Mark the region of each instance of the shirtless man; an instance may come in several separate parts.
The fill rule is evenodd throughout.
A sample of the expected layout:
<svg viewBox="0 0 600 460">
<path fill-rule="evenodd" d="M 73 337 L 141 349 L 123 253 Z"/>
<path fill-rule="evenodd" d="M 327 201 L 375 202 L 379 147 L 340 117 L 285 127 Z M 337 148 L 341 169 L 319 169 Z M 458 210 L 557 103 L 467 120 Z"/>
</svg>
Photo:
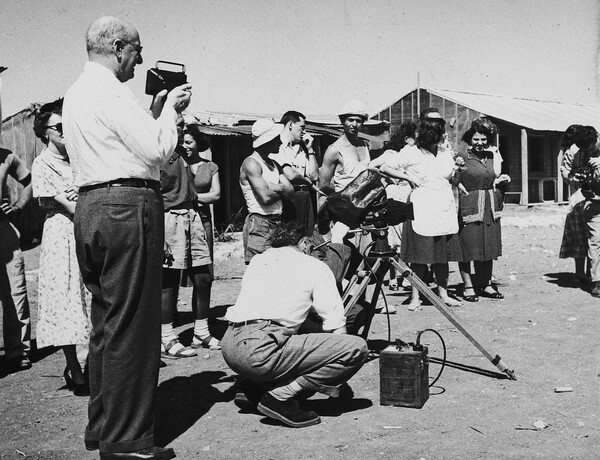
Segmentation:
<svg viewBox="0 0 600 460">
<path fill-rule="evenodd" d="M 344 134 L 328 148 L 324 155 L 322 165 L 319 172 L 319 186 L 325 193 L 338 192 L 345 188 L 349 183 L 368 167 L 370 157 L 367 143 L 358 137 L 363 124 L 369 117 L 360 101 L 349 101 L 342 109 L 338 115 L 343 126 Z"/>
<path fill-rule="evenodd" d="M 268 157 L 271 153 L 278 153 L 281 142 L 280 135 L 283 129 L 283 125 L 274 123 L 271 119 L 260 119 L 255 122 L 252 128 L 254 152 L 243 161 L 240 170 L 240 184 L 248 209 L 248 215 L 244 224 L 243 234 L 244 252 L 244 260 L 247 265 L 254 255 L 262 253 L 271 246 L 271 242 L 273 231 L 281 221 L 282 204 L 282 198 L 291 199 L 294 192 L 294 188 L 276 163 Z"/>
</svg>

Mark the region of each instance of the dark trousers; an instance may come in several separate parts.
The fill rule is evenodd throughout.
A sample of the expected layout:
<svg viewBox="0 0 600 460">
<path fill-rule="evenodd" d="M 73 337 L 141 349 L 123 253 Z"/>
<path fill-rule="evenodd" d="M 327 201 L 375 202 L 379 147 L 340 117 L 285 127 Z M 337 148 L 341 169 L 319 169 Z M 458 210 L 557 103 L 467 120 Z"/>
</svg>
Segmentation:
<svg viewBox="0 0 600 460">
<path fill-rule="evenodd" d="M 312 236 L 316 221 L 316 194 L 311 190 L 296 190 L 291 201 L 284 200 L 283 205 L 282 222 L 295 222 L 300 227 L 304 227 L 308 236 Z"/>
<path fill-rule="evenodd" d="M 147 188 L 121 187 L 106 187 L 80 193 L 74 219 L 77 256 L 84 283 L 92 294 L 91 314 L 92 324 L 89 352 L 90 396 L 88 413 L 89 417 L 85 438 L 87 442 L 99 442 L 101 452 L 129 452 L 150 447 L 154 444 L 153 437 L 156 393 L 160 355 L 161 284 L 164 236 L 163 202 L 161 193 Z"/>
</svg>

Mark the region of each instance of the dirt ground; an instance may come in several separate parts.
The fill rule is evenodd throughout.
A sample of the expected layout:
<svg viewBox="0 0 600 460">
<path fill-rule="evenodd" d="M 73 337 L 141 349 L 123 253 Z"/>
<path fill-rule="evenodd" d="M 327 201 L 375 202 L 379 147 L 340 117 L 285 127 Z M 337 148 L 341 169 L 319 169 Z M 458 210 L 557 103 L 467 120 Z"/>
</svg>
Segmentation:
<svg viewBox="0 0 600 460">
<path fill-rule="evenodd" d="M 290 429 L 273 423 L 261 415 L 241 413 L 232 402 L 234 375 L 223 361 L 220 351 L 201 351 L 197 357 L 170 362 L 160 372 L 156 434 L 157 444 L 172 446 L 180 459 L 534 459 L 599 458 L 599 380 L 598 317 L 600 302 L 572 280 L 573 261 L 557 258 L 566 208 L 553 206 L 530 208 L 508 206 L 503 217 L 504 256 L 495 264 L 494 273 L 506 298 L 500 301 L 485 299 L 453 310 L 492 353 L 500 355 L 507 366 L 515 371 L 517 381 L 500 378 L 496 368 L 460 332 L 431 305 L 412 312 L 406 307 L 408 293 L 383 291 L 399 311 L 389 317 L 392 337 L 412 343 L 418 331 L 431 327 L 440 333 L 447 346 L 447 359 L 456 364 L 447 366 L 422 409 L 380 406 L 378 359 L 368 362 L 350 382 L 356 398 L 343 408 L 318 395 L 309 401 L 310 408 L 321 414 L 322 424 L 302 429 Z M 87 398 L 76 397 L 66 390 L 62 376 L 65 363 L 62 351 L 45 349 L 35 352 L 33 369 L 15 374 L 0 374 L 0 459 L 96 459 L 99 454 L 83 450 Z M 240 241 L 217 244 L 213 332 L 218 335 L 225 323 L 218 318 L 236 298 L 244 268 Z M 38 249 L 26 251 L 27 278 L 35 332 Z M 191 339 L 190 287 L 181 289 L 179 324 L 184 342 Z M 375 343 L 387 339 L 387 315 L 376 315 L 368 338 Z M 422 335 L 432 357 L 441 358 L 441 344 L 433 333 Z M 450 285 L 455 289 L 461 280 L 455 263 L 451 265 Z M 440 365 L 430 363 L 430 377 L 437 375 Z M 572 391 L 556 392 L 555 387 L 569 387 Z M 546 427 L 537 430 L 533 423 Z"/>
</svg>

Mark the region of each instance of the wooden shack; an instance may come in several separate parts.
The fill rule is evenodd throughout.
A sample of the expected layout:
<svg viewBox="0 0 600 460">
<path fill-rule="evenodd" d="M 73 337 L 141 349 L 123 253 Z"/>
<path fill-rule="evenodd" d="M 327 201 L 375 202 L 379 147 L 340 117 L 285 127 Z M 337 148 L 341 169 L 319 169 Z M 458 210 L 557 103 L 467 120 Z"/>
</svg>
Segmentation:
<svg viewBox="0 0 600 460">
<path fill-rule="evenodd" d="M 558 157 L 562 133 L 571 124 L 593 125 L 600 129 L 600 106 L 572 104 L 429 88 L 417 88 L 378 112 L 374 119 L 389 121 L 392 132 L 404 122 L 417 120 L 421 110 L 431 107 L 437 108 L 445 119 L 450 141 L 456 151 L 463 151 L 468 147 L 460 139 L 475 118 L 486 116 L 496 124 L 499 130 L 497 144 L 504 159 L 502 172 L 512 177 L 507 189 L 506 200 L 524 205 L 546 202 L 562 202 L 568 199 L 568 191 L 559 173 Z"/>
</svg>

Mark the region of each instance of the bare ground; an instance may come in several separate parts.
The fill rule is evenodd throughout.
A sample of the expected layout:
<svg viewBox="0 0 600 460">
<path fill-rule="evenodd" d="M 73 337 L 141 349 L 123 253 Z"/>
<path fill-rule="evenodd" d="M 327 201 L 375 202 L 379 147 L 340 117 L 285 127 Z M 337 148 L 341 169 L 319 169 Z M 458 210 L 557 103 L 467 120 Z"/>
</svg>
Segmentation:
<svg viewBox="0 0 600 460">
<path fill-rule="evenodd" d="M 414 342 L 417 331 L 432 327 L 442 335 L 448 349 L 448 360 L 462 365 L 447 366 L 422 410 L 379 405 L 379 361 L 372 360 L 350 381 L 356 399 L 343 408 L 318 395 L 308 402 L 322 417 L 322 424 L 302 429 L 290 429 L 271 422 L 261 415 L 240 413 L 233 403 L 233 374 L 224 363 L 220 351 L 201 351 L 198 357 L 169 362 L 160 372 L 156 434 L 157 444 L 173 446 L 179 459 L 461 459 L 600 458 L 598 420 L 599 399 L 598 316 L 600 303 L 572 280 L 573 261 L 558 259 L 565 207 L 511 208 L 506 210 L 503 225 L 504 256 L 495 264 L 494 273 L 506 298 L 501 301 L 487 299 L 453 310 L 487 347 L 515 371 L 518 381 L 498 378 L 497 370 L 468 340 L 431 305 L 412 312 L 406 309 L 407 292 L 387 292 L 389 302 L 398 306 L 398 314 L 389 316 L 392 337 Z M 50 348 L 35 352 L 33 369 L 15 374 L 0 374 L 0 416 L 3 428 L 0 432 L 0 457 L 4 459 L 94 459 L 99 454 L 83 450 L 83 432 L 86 422 L 86 398 L 74 397 L 65 387 L 61 374 L 65 364 L 62 352 Z M 244 268 L 239 242 L 218 243 L 213 302 L 216 317 L 211 327 L 217 335 L 225 324 L 217 318 L 235 301 Z M 26 252 L 27 275 L 34 326 L 36 318 L 37 248 Z M 190 287 L 181 289 L 179 326 L 184 342 L 191 339 Z M 371 341 L 387 340 L 387 315 L 376 315 L 369 337 Z M 422 339 L 430 346 L 430 356 L 441 357 L 441 346 L 434 334 L 425 334 Z M 460 279 L 454 263 L 450 279 L 451 285 L 458 286 Z M 436 376 L 440 365 L 430 364 L 430 376 Z M 555 387 L 570 387 L 573 391 L 557 393 Z M 536 431 L 534 422 L 548 425 Z"/>
</svg>

